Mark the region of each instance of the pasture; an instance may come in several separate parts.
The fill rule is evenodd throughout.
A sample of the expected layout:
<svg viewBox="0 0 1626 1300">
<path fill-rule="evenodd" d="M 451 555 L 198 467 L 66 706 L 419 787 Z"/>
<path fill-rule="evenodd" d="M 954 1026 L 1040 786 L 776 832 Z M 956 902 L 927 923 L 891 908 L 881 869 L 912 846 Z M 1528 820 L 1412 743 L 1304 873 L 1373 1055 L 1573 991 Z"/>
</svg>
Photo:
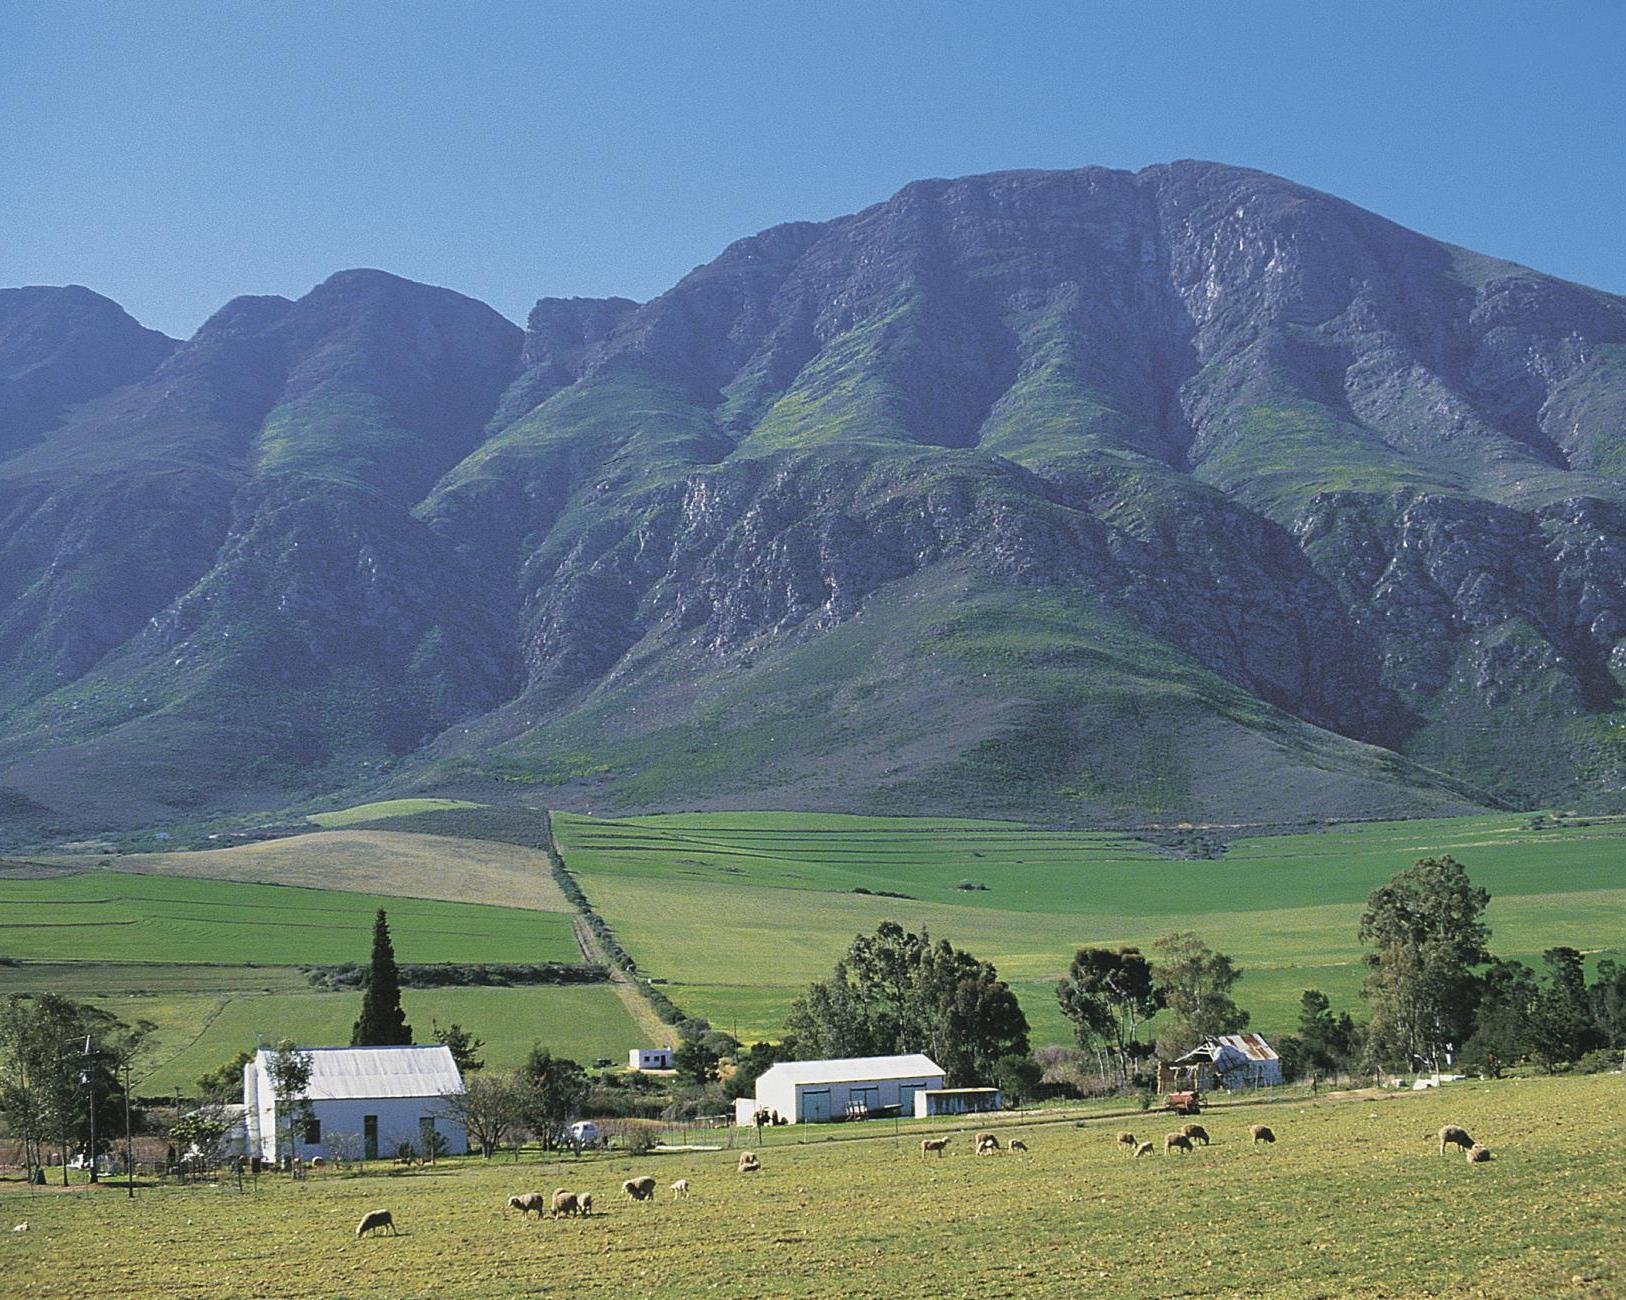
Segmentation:
<svg viewBox="0 0 1626 1300">
<path fill-rule="evenodd" d="M 1626 1134 L 1626 1081 L 1618 1075 L 1454 1085 L 1438 1092 L 1215 1107 L 1203 1117 L 1215 1143 L 1190 1154 L 1131 1159 L 1112 1140 L 1122 1126 L 1156 1139 L 1175 1125 L 1166 1114 L 1063 1124 L 982 1124 L 1025 1138 L 1030 1152 L 971 1156 L 967 1127 L 957 1128 L 944 1158 L 922 1157 L 917 1137 L 825 1142 L 815 1130 L 763 1149 L 761 1173 L 737 1175 L 733 1150 L 555 1161 L 460 1160 L 418 1173 L 320 1174 L 299 1185 L 269 1174 L 246 1193 L 222 1186 L 144 1190 L 129 1204 L 120 1189 L 0 1191 L 5 1226 L 28 1220 L 28 1233 L 0 1235 L 7 1279 L 19 1296 L 81 1296 L 91 1269 L 98 1294 L 218 1297 L 300 1295 L 486 1297 L 526 1294 L 972 1295 L 1267 1296 L 1619 1294 L 1626 1285 L 1618 1234 L 1626 1203 L 1618 1153 Z M 588 1219 L 527 1220 L 503 1210 L 509 1194 L 560 1187 L 593 1192 L 596 1213 Z M 1424 1136 L 1446 1123 L 1460 1123 L 1494 1150 L 1491 1163 L 1470 1167 L 1458 1152 L 1442 1157 Z M 355 1238 L 362 1213 L 389 1207 L 402 1235 Z M 622 1179 L 648 1174 L 660 1189 L 654 1203 L 632 1204 L 618 1193 Z M 1246 1134 L 1252 1122 L 1270 1123 L 1281 1140 L 1256 1147 Z M 693 1196 L 675 1202 L 665 1188 L 683 1177 Z"/>
<path fill-rule="evenodd" d="M 1052 989 L 1079 944 L 1148 944 L 1170 930 L 1194 928 L 1247 969 L 1238 997 L 1266 1034 L 1292 1029 L 1302 989 L 1320 987 L 1339 1006 L 1355 1009 L 1361 972 L 1357 925 L 1368 892 L 1421 855 L 1451 852 L 1491 894 L 1492 949 L 1537 964 L 1541 950 L 1557 944 L 1626 957 L 1626 826 L 1612 820 L 1533 831 L 1519 815 L 1345 826 L 1320 832 L 1239 840 L 1219 860 L 1177 860 L 1122 835 L 1034 830 L 1006 824 L 734 812 L 615 820 L 555 814 L 555 830 L 567 863 L 591 901 L 647 974 L 668 980 L 678 1005 L 748 1039 L 777 1034 L 788 1004 L 812 979 L 824 977 L 853 935 L 889 918 L 949 940 L 994 963 L 1019 993 L 1039 1044 L 1072 1041 Z"/>
<path fill-rule="evenodd" d="M 561 913 L 344 891 L 100 871 L 44 879 L 0 880 L 0 953 L 20 960 L 155 961 L 235 964 L 325 964 L 366 961 L 375 910 L 387 908 L 397 959 L 403 962 L 570 962 L 580 960 L 569 917 Z"/>
<path fill-rule="evenodd" d="M 448 902 L 415 897 L 98 870 L 36 879 L 0 880 L 0 954 L 19 964 L 0 966 L 0 992 L 55 991 L 95 1002 L 127 1020 L 147 1019 L 158 1027 L 138 1070 L 138 1093 L 160 1096 L 191 1088 L 197 1077 L 259 1042 L 291 1037 L 308 1044 L 346 1043 L 360 1004 L 360 990 L 324 991 L 314 988 L 296 966 L 367 961 L 375 908 L 387 908 L 398 961 L 411 963 L 580 962 L 570 916 L 561 911 Z M 486 1059 L 496 1069 L 517 1065 L 535 1040 L 587 1062 L 602 1056 L 620 1057 L 642 1036 L 610 985 L 406 989 L 402 1005 L 422 1042 L 433 1020 L 458 1023 L 487 1040 Z M 523 856 L 489 844 L 469 846 L 469 856 L 488 855 L 482 886 L 495 896 L 510 872 L 515 893 L 543 902 L 564 901 L 550 878 Z M 272 845 L 254 845 L 213 853 L 163 855 L 195 870 L 255 871 L 291 855 L 255 853 Z M 377 859 L 361 855 L 351 867 L 333 866 L 335 879 L 376 879 Z M 405 883 L 420 890 L 430 857 L 408 853 Z"/>
</svg>

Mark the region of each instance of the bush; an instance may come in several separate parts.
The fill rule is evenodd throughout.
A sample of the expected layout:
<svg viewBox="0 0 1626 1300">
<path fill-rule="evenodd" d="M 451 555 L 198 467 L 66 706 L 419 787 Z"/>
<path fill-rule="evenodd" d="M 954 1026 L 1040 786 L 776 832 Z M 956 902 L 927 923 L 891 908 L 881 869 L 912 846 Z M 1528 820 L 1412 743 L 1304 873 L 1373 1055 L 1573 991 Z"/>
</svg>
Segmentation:
<svg viewBox="0 0 1626 1300">
<path fill-rule="evenodd" d="M 1623 1068 L 1623 1052 L 1617 1049 L 1601 1049 L 1586 1053 L 1573 1064 L 1574 1073 L 1591 1074 L 1619 1071 Z"/>
</svg>

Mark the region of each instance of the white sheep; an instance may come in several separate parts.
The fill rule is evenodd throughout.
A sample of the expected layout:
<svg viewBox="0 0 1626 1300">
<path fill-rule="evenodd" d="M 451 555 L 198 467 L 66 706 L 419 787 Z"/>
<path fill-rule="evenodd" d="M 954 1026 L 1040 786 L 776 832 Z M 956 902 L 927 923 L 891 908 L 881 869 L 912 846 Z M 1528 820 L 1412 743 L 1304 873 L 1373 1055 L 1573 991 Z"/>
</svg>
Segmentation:
<svg viewBox="0 0 1626 1300">
<path fill-rule="evenodd" d="M 649 1200 L 653 1198 L 656 1187 L 655 1178 L 648 1176 L 625 1180 L 622 1185 L 623 1192 L 630 1199 L 636 1201 Z"/>
<path fill-rule="evenodd" d="M 390 1210 L 380 1209 L 366 1213 L 358 1224 L 355 1235 L 358 1239 L 364 1235 L 368 1235 L 378 1230 L 387 1229 L 390 1235 L 399 1235 Z"/>
<path fill-rule="evenodd" d="M 944 1138 L 922 1140 L 920 1146 L 923 1155 L 935 1152 L 940 1158 L 951 1139 L 945 1136 Z"/>
<path fill-rule="evenodd" d="M 670 1188 L 674 1200 L 688 1197 L 690 1193 L 690 1185 L 687 1179 L 681 1178 L 671 1183 Z"/>
<path fill-rule="evenodd" d="M 529 1212 L 535 1211 L 540 1219 L 547 1210 L 547 1202 L 541 1193 L 535 1191 L 509 1197 L 507 1203 L 508 1208 L 520 1211 L 523 1217 L 528 1217 Z"/>
</svg>

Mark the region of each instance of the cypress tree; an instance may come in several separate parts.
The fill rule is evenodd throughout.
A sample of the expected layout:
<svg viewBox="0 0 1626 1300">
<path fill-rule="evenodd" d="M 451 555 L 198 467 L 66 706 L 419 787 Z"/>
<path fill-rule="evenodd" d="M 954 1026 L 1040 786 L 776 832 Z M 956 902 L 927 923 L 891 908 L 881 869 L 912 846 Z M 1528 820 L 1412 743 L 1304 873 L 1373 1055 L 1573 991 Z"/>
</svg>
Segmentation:
<svg viewBox="0 0 1626 1300">
<path fill-rule="evenodd" d="M 375 919 L 370 968 L 365 981 L 362 1011 L 352 1031 L 351 1046 L 386 1046 L 409 1045 L 413 1043 L 411 1028 L 406 1022 L 401 1005 L 399 977 L 385 911 L 380 908 Z"/>
</svg>

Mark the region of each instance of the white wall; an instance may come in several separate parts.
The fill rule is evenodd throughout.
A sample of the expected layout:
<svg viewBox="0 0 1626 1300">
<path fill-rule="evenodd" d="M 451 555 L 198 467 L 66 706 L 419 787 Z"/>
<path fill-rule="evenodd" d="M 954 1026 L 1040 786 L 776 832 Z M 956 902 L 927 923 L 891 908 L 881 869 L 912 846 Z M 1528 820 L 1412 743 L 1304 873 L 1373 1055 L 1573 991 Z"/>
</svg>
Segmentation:
<svg viewBox="0 0 1626 1300">
<path fill-rule="evenodd" d="M 420 1118 L 433 1116 L 437 1132 L 445 1138 L 448 1154 L 464 1154 L 468 1147 L 465 1127 L 447 1115 L 444 1101 L 437 1097 L 316 1100 L 309 1102 L 311 1112 L 321 1125 L 321 1142 L 304 1143 L 302 1127 L 295 1129 L 293 1150 L 300 1158 L 333 1157 L 329 1139 L 336 1134 L 352 1135 L 355 1156 L 364 1155 L 365 1116 L 374 1115 L 378 1118 L 378 1158 L 391 1159 L 399 1142 L 408 1141 L 420 1146 Z M 252 1064 L 245 1068 L 245 1102 L 258 1117 L 257 1126 L 250 1122 L 251 1152 L 273 1162 L 277 1157 L 276 1143 L 275 1100 L 264 1077 L 251 1078 Z M 247 1101 L 252 1088 L 256 1101 Z"/>
<path fill-rule="evenodd" d="M 789 1123 L 801 1123 L 808 1112 L 807 1093 L 829 1092 L 829 1114 L 832 1119 L 845 1117 L 847 1107 L 857 1093 L 872 1089 L 877 1093 L 872 1104 L 882 1106 L 900 1105 L 900 1092 L 905 1088 L 940 1089 L 944 1086 L 944 1076 L 939 1074 L 892 1079 L 796 1084 L 764 1078 L 758 1081 L 757 1104 L 777 1111 Z"/>
</svg>

